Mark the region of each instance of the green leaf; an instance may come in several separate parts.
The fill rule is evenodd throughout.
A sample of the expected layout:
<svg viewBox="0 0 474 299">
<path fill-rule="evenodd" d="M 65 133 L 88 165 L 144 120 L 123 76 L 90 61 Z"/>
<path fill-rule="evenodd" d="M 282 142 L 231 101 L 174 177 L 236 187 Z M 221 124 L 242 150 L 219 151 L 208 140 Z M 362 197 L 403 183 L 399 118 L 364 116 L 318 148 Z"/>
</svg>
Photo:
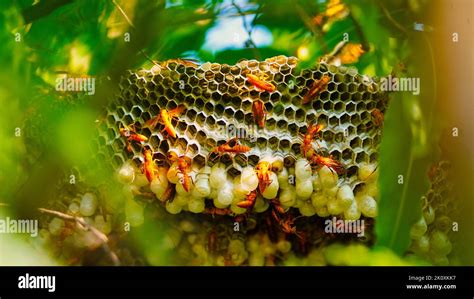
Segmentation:
<svg viewBox="0 0 474 299">
<path fill-rule="evenodd" d="M 411 96 L 405 96 L 401 93 L 392 96 L 390 106 L 385 116 L 384 129 L 384 137 L 381 144 L 380 153 L 380 202 L 376 228 L 377 240 L 376 245 L 389 248 L 398 254 L 403 254 L 409 245 L 410 241 L 409 233 L 411 226 L 421 216 L 421 196 L 427 191 L 426 166 L 428 162 L 426 158 L 418 158 L 415 152 L 417 141 L 416 136 L 411 128 L 411 115 L 408 110 L 411 106 L 410 102 L 417 99 Z"/>
</svg>

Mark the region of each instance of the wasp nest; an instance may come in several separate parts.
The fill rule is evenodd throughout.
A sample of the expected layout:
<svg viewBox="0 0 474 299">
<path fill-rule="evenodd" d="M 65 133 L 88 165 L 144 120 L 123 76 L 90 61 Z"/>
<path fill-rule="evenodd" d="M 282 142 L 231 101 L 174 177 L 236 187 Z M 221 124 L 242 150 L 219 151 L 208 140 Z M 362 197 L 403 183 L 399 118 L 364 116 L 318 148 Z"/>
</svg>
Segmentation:
<svg viewBox="0 0 474 299">
<path fill-rule="evenodd" d="M 450 262 L 448 257 L 452 256 L 452 244 L 450 240 L 454 231 L 453 222 L 453 218 L 457 212 L 456 201 L 456 194 L 453 187 L 450 170 L 452 165 L 447 161 L 442 161 L 433 165 L 428 173 L 431 183 L 429 191 L 421 198 L 422 202 L 422 216 L 411 228 L 410 235 L 412 240 L 410 250 L 418 256 L 427 260 L 436 265 L 448 265 Z"/>
<path fill-rule="evenodd" d="M 320 64 L 311 69 L 297 70 L 297 58 L 278 56 L 263 61 L 245 60 L 234 65 L 207 63 L 198 66 L 186 61 L 175 60 L 155 65 L 152 69 L 132 72 L 121 80 L 119 96 L 108 106 L 106 118 L 101 126 L 98 144 L 100 158 L 110 160 L 121 180 L 129 186 L 130 193 L 141 194 L 151 191 L 165 205 L 168 212 L 175 214 L 184 211 L 236 215 L 251 211 L 259 213 L 267 210 L 276 197 L 283 210 L 295 207 L 304 216 L 317 215 L 321 217 L 337 215 L 347 219 L 376 216 L 378 195 L 377 184 L 377 160 L 382 127 L 381 121 L 375 117 L 385 112 L 388 102 L 387 94 L 380 91 L 378 81 L 358 74 L 356 69 Z M 310 163 L 310 156 L 303 153 L 302 146 L 310 125 L 320 125 L 320 131 L 309 144 L 310 150 L 317 157 L 327 158 L 341 167 L 343 171 L 337 171 L 327 162 Z M 178 111 L 167 125 L 162 119 L 153 126 L 146 126 L 164 111 Z M 259 111 L 267 114 L 263 128 L 255 119 L 255 100 L 263 104 Z M 231 153 L 215 149 L 224 143 L 247 148 Z M 307 101 L 308 93 L 314 92 L 314 86 L 324 78 L 330 80 Z M 249 194 L 256 195 L 250 209 L 239 204 L 248 199 Z M 263 164 L 267 174 L 259 173 Z M 263 83 L 275 87 L 266 89 Z"/>
</svg>

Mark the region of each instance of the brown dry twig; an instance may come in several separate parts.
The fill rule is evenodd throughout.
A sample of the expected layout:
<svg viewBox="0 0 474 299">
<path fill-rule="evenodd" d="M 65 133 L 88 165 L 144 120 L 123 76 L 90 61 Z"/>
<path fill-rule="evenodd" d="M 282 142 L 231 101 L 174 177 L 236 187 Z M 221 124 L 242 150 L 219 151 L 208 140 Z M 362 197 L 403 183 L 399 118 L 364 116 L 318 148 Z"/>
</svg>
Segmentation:
<svg viewBox="0 0 474 299">
<path fill-rule="evenodd" d="M 81 229 L 92 232 L 96 238 L 97 237 L 101 242 L 101 245 L 103 249 L 109 256 L 111 260 L 115 266 L 119 266 L 120 262 L 117 256 L 110 248 L 108 244 L 109 240 L 107 236 L 99 230 L 85 221 L 84 218 L 71 215 L 63 213 L 58 211 L 41 208 L 37 208 L 40 212 L 49 214 L 60 218 L 68 221 L 72 221 L 76 222 Z"/>
</svg>

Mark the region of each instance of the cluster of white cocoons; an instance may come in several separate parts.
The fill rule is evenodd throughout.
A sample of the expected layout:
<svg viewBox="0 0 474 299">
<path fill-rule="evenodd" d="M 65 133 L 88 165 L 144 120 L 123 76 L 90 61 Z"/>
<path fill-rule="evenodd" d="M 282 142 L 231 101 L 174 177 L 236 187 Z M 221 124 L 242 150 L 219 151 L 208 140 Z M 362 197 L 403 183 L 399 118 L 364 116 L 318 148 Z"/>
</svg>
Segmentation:
<svg viewBox="0 0 474 299">
<path fill-rule="evenodd" d="M 375 198 L 377 189 L 377 184 L 375 166 L 363 163 L 359 169 L 358 178 L 362 180 L 369 177 L 370 181 L 365 180 L 365 186 L 355 195 L 351 184 L 341 181 L 336 173 L 326 166 L 321 167 L 313 176 L 307 169 L 308 165 L 306 161 L 302 159 L 297 161 L 295 170 L 296 176 L 296 191 L 298 199 L 302 199 L 304 202 L 297 204 L 301 214 L 305 216 L 311 216 L 315 214 L 321 217 L 338 216 L 347 220 L 356 220 L 362 216 L 373 218 L 377 216 L 377 202 Z M 307 179 L 308 175 L 310 177 L 309 182 L 312 182 L 311 187 L 301 182 L 300 178 Z M 308 190 L 312 191 L 309 200 L 306 198 Z"/>
<path fill-rule="evenodd" d="M 307 159 L 301 158 L 296 161 L 294 167 L 288 168 L 282 167 L 275 171 L 270 171 L 269 178 L 269 184 L 262 194 L 258 194 L 253 210 L 258 213 L 267 210 L 270 205 L 269 200 L 278 198 L 283 209 L 298 208 L 301 214 L 309 217 L 315 215 L 322 217 L 339 216 L 349 220 L 359 219 L 361 215 L 372 218 L 377 216 L 377 204 L 378 194 L 376 165 L 364 163 L 359 167 L 358 180 L 364 182 L 364 187 L 355 195 L 351 184 L 338 177 L 336 173 L 326 166 L 314 171 Z M 155 194 L 157 199 L 163 201 L 164 195 L 170 184 L 175 184 L 175 198 L 166 202 L 166 210 L 172 214 L 177 214 L 183 211 L 189 211 L 195 213 L 202 213 L 205 208 L 205 200 L 211 200 L 214 207 L 221 209 L 228 208 L 236 215 L 246 213 L 246 209 L 238 207 L 238 203 L 245 200 L 249 193 L 258 189 L 259 181 L 255 168 L 251 166 L 243 167 L 239 176 L 233 178 L 228 175 L 224 164 L 219 163 L 196 170 L 188 171 L 191 178 L 189 191 L 184 190 L 182 182 L 183 176 L 174 162 L 169 168 L 160 167 L 156 176 L 150 185 L 150 190 Z M 140 187 L 147 184 L 146 178 L 129 163 L 125 163 L 119 171 L 118 176 L 121 182 Z M 283 159 L 279 157 L 263 157 L 260 162 L 265 161 L 271 164 L 277 162 L 283 166 Z"/>
<path fill-rule="evenodd" d="M 435 211 L 430 205 L 427 210 L 425 210 L 419 220 L 412 225 L 410 232 L 411 240 L 412 238 L 411 250 L 420 256 L 426 257 L 434 263 L 432 264 L 443 266 L 449 265 L 448 255 L 452 252 L 452 245 L 446 232 L 446 228 L 442 229 L 440 223 L 436 223 L 435 216 Z M 431 230 L 431 226 L 435 227 Z M 430 229 L 427 229 L 429 225 Z"/>
</svg>

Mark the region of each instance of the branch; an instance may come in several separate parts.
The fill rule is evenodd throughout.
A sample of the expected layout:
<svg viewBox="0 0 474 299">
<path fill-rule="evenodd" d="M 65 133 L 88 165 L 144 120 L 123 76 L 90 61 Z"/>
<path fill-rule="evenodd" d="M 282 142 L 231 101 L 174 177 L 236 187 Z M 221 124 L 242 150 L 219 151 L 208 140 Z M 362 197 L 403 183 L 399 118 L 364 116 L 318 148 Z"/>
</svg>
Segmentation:
<svg viewBox="0 0 474 299">
<path fill-rule="evenodd" d="M 87 223 L 82 217 L 78 217 L 67 214 L 57 211 L 42 208 L 38 208 L 39 212 L 50 214 L 68 221 L 72 221 L 74 222 L 85 231 L 90 231 L 101 241 L 101 245 L 103 249 L 109 256 L 111 260 L 115 266 L 119 266 L 120 262 L 116 254 L 112 251 L 108 245 L 109 240 L 107 236 L 99 230 L 93 226 Z"/>
<path fill-rule="evenodd" d="M 53 11 L 62 6 L 69 4 L 73 2 L 73 0 L 51 0 L 47 1 L 41 1 L 36 4 L 29 7 L 23 9 L 22 13 L 25 23 L 28 24 L 36 20 L 47 16 L 53 12 Z"/>
<path fill-rule="evenodd" d="M 370 46 L 366 38 L 361 26 L 357 20 L 354 17 L 351 10 L 350 10 L 349 14 L 349 18 L 350 18 L 355 28 L 357 33 L 359 36 L 360 37 L 363 50 L 367 52 L 370 50 Z"/>
<path fill-rule="evenodd" d="M 260 60 L 260 54 L 255 43 L 254 42 L 251 37 L 253 28 L 248 24 L 246 18 L 245 19 L 245 14 L 241 9 L 235 2 L 234 0 L 232 2 L 232 6 L 237 10 L 238 14 L 242 17 L 243 21 L 244 28 L 247 32 L 248 34 L 248 38 L 247 42 L 251 47 L 255 57 L 258 60 Z M 256 16 L 253 20 L 255 21 Z"/>
<path fill-rule="evenodd" d="M 112 0 L 112 3 L 116 6 L 119 11 L 124 17 L 129 25 L 133 28 L 135 28 L 135 27 L 125 12 L 118 3 L 114 0 Z"/>
<path fill-rule="evenodd" d="M 407 30 L 395 20 L 387 9 L 383 4 L 379 2 L 379 5 L 382 11 L 392 25 L 399 30 L 405 34 L 405 35 L 408 34 Z"/>
<path fill-rule="evenodd" d="M 328 47 L 324 39 L 324 35 L 322 31 L 316 26 L 312 24 L 310 15 L 306 12 L 306 10 L 297 3 L 296 4 L 295 6 L 298 12 L 306 26 L 313 34 L 315 36 L 316 40 L 320 45 L 323 52 L 326 53 L 329 51 Z"/>
</svg>

